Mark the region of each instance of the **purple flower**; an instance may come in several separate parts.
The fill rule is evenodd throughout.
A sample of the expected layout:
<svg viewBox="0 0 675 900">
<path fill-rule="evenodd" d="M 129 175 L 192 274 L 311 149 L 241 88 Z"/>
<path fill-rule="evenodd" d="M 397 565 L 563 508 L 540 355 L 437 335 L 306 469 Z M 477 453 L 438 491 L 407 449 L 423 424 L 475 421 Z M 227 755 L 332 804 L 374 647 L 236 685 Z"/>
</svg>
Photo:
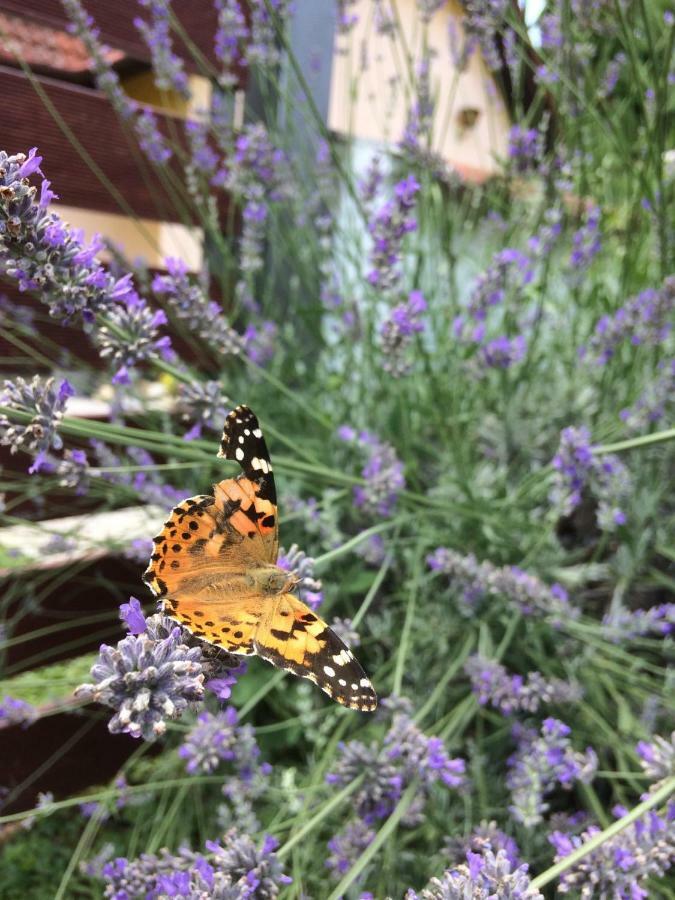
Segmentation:
<svg viewBox="0 0 675 900">
<path fill-rule="evenodd" d="M 306 555 L 296 544 L 292 544 L 288 551 L 280 548 L 277 565 L 295 576 L 298 580 L 293 590 L 300 600 L 314 610 L 318 608 L 323 600 L 322 582 L 314 577 L 314 559 Z"/>
<path fill-rule="evenodd" d="M 466 858 L 467 852 L 484 855 L 488 850 L 495 854 L 503 850 L 513 870 L 520 865 L 520 852 L 514 839 L 498 828 L 496 822 L 483 820 L 479 826 L 475 827 L 468 837 L 460 837 L 446 838 L 444 851 L 454 861 Z"/>
<path fill-rule="evenodd" d="M 221 842 L 207 841 L 204 853 L 197 853 L 183 847 L 175 854 L 164 848 L 157 854 L 142 854 L 138 859 L 130 860 L 120 857 L 103 865 L 101 876 L 106 881 L 105 896 L 121 900 L 139 897 L 151 898 L 168 897 L 200 898 L 213 897 L 235 900 L 278 897 L 281 886 L 290 883 L 291 879 L 285 875 L 275 853 L 277 842 L 269 837 L 264 838 L 261 847 L 257 848 L 252 839 L 232 828 L 224 836 Z"/>
<path fill-rule="evenodd" d="M 629 343 L 635 346 L 646 345 L 657 346 L 664 342 L 672 327 L 671 317 L 675 306 L 675 276 L 668 276 L 659 290 L 649 289 L 630 299 L 611 316 L 602 316 L 596 324 L 595 331 L 587 346 L 581 349 L 582 357 L 592 363 L 603 365 L 614 356 L 622 345 Z"/>
<path fill-rule="evenodd" d="M 67 380 L 62 381 L 58 389 L 54 388 L 54 378 L 44 379 L 36 375 L 29 383 L 19 376 L 13 381 L 6 380 L 0 395 L 0 404 L 11 409 L 31 415 L 31 420 L 27 423 L 14 423 L 4 414 L 0 414 L 0 445 L 9 446 L 11 454 L 21 450 L 37 457 L 43 456 L 52 448 L 59 450 L 64 446 L 58 431 L 58 427 L 64 413 L 68 398 L 74 395 L 73 389 Z"/>
<path fill-rule="evenodd" d="M 567 516 L 580 504 L 585 491 L 589 491 L 598 501 L 597 525 L 604 531 L 610 532 L 627 521 L 623 509 L 627 504 L 632 490 L 630 474 L 619 458 L 613 454 L 595 455 L 589 430 L 584 426 L 564 428 L 561 432 L 558 450 L 553 459 L 554 479 L 550 494 L 551 503 L 561 516 Z"/>
<path fill-rule="evenodd" d="M 582 753 L 572 750 L 569 727 L 555 718 L 546 718 L 539 734 L 532 729 L 514 726 L 514 732 L 518 740 L 518 748 L 510 759 L 507 786 L 511 792 L 512 803 L 510 809 L 516 820 L 529 828 L 543 821 L 543 815 L 549 808 L 545 798 L 559 785 L 569 791 L 574 781 L 589 782 L 593 779 L 597 766 L 597 757 L 591 747 Z"/>
<path fill-rule="evenodd" d="M 191 95 L 188 84 L 188 79 L 181 59 L 173 53 L 170 32 L 170 0 L 139 0 L 140 4 L 149 10 L 151 18 L 149 24 L 140 18 L 134 18 L 134 25 L 141 34 L 151 53 L 154 80 L 157 87 L 165 91 L 174 90 L 188 100 Z"/>
<path fill-rule="evenodd" d="M 482 853 L 466 852 L 466 863 L 455 868 L 446 870 L 440 878 L 433 877 L 419 895 L 411 889 L 406 892 L 404 900 L 490 900 L 500 898 L 516 900 L 545 900 L 539 891 L 532 887 L 527 864 L 517 866 L 510 861 L 505 851 L 501 850 L 495 853 L 489 849 Z"/>
<path fill-rule="evenodd" d="M 403 818 L 404 824 L 414 825 L 423 820 L 423 811 L 433 786 L 439 782 L 447 787 L 456 788 L 464 785 L 465 760 L 449 757 L 441 739 L 424 735 L 406 713 L 395 713 L 392 724 L 381 745 L 372 743 L 369 747 L 359 741 L 339 745 L 340 756 L 331 773 L 326 776 L 328 783 L 342 786 L 348 784 L 361 774 L 365 774 L 365 779 L 353 799 L 353 806 L 357 816 L 368 826 L 389 815 L 408 785 L 415 779 L 420 779 L 419 792 Z"/>
<path fill-rule="evenodd" d="M 139 145 L 150 161 L 159 166 L 164 166 L 172 156 L 172 152 L 159 128 L 157 117 L 150 110 L 145 110 L 136 117 L 135 128 Z"/>
<path fill-rule="evenodd" d="M 42 161 L 42 156 L 37 155 L 37 147 L 34 147 L 29 150 L 28 156 L 22 163 L 17 171 L 16 176 L 19 179 L 24 179 L 37 172 L 41 174 L 40 165 Z"/>
<path fill-rule="evenodd" d="M 136 598 L 132 596 L 128 603 L 121 604 L 120 609 L 120 617 L 127 627 L 130 634 L 134 635 L 138 635 L 146 631 L 146 620 L 141 607 L 140 601 Z"/>
<path fill-rule="evenodd" d="M 412 364 L 408 358 L 408 352 L 413 340 L 414 335 L 423 331 L 424 327 L 422 316 L 427 308 L 427 303 L 420 291 L 415 290 L 410 293 L 407 302 L 399 304 L 392 309 L 390 315 L 381 328 L 381 335 L 383 358 L 383 369 L 395 377 L 399 377 L 409 372 Z"/>
<path fill-rule="evenodd" d="M 643 771 L 653 782 L 659 782 L 668 777 L 675 775 L 675 731 L 673 731 L 669 740 L 658 735 L 654 736 L 651 742 L 640 741 L 635 748 L 640 758 Z"/>
<path fill-rule="evenodd" d="M 336 0 L 337 12 L 337 31 L 340 36 L 348 35 L 358 21 L 358 15 L 349 9 L 356 4 L 357 0 Z"/>
<path fill-rule="evenodd" d="M 541 705 L 553 703 L 558 704 L 578 701 L 582 696 L 581 688 L 576 684 L 556 678 L 546 680 L 539 671 L 529 672 L 526 679 L 519 675 L 509 675 L 505 667 L 495 661 L 486 659 L 478 655 L 470 658 L 463 668 L 471 679 L 473 692 L 477 695 L 480 705 L 489 704 L 498 709 L 506 716 L 518 711 L 537 712 Z"/>
<path fill-rule="evenodd" d="M 24 727 L 32 723 L 38 716 L 38 712 L 36 708 L 29 703 L 20 699 L 5 695 L 0 702 L 0 728 L 18 724 L 22 724 Z"/>
<path fill-rule="evenodd" d="M 480 362 L 488 368 L 496 368 L 507 369 L 524 358 L 526 350 L 526 340 L 521 334 L 512 339 L 504 335 L 487 342 L 481 349 L 479 354 Z"/>
<path fill-rule="evenodd" d="M 246 671 L 246 663 L 242 662 L 238 667 L 227 671 L 222 676 L 209 679 L 204 686 L 215 695 L 221 703 L 231 698 L 232 689 L 237 682 L 238 676 Z"/>
<path fill-rule="evenodd" d="M 131 634 L 119 642 L 116 648 L 103 644 L 91 671 L 93 683 L 81 685 L 77 690 L 78 694 L 111 707 L 116 711 L 109 724 L 110 733 L 126 732 L 132 736 L 152 740 L 165 732 L 167 719 L 178 718 L 190 703 L 202 699 L 204 678 L 201 649 L 183 644 L 180 628 L 160 614 L 146 619 L 146 631 L 137 635 Z"/>
<path fill-rule="evenodd" d="M 485 337 L 487 315 L 489 310 L 502 304 L 513 294 L 519 299 L 524 287 L 532 280 L 533 272 L 530 258 L 515 248 L 507 248 L 495 254 L 488 268 L 478 276 L 470 295 L 466 313 L 457 317 L 453 325 L 454 336 L 465 343 L 482 343 Z"/>
<path fill-rule="evenodd" d="M 464 0 L 463 7 L 465 18 L 463 23 L 465 36 L 465 42 L 458 65 L 459 70 L 465 69 L 472 54 L 476 47 L 480 48 L 484 60 L 487 66 L 494 71 L 498 71 L 502 65 L 501 58 L 497 48 L 496 39 L 497 35 L 503 36 L 507 29 L 505 19 L 506 13 L 509 6 L 508 0 Z"/>
<path fill-rule="evenodd" d="M 184 420 L 194 422 L 196 431 L 190 438 L 185 436 L 186 440 L 200 438 L 202 427 L 220 433 L 227 414 L 234 405 L 224 393 L 220 381 L 210 380 L 205 382 L 195 381 L 179 385 L 179 398 Z"/>
<path fill-rule="evenodd" d="M 652 811 L 607 840 L 599 847 L 563 872 L 557 889 L 562 893 L 573 892 L 583 897 L 615 897 L 621 900 L 639 900 L 648 896 L 646 888 L 649 879 L 664 876 L 675 860 L 675 805 L 671 802 L 662 816 Z M 601 831 L 597 826 L 591 826 L 580 835 L 570 835 L 557 831 L 550 835 L 549 840 L 556 852 L 555 862 L 562 860 Z M 625 809 L 615 808 L 614 813 L 620 816 L 626 813 Z"/>
<path fill-rule="evenodd" d="M 600 222 L 600 211 L 598 207 L 592 207 L 587 211 L 584 224 L 574 233 L 572 241 L 573 247 L 570 259 L 570 266 L 577 274 L 581 274 L 590 264 L 601 248 L 601 243 L 599 230 Z"/>
<path fill-rule="evenodd" d="M 121 302 L 141 302 L 132 287 L 130 276 L 115 277 L 101 265 L 95 256 L 104 245 L 97 235 L 88 246 L 84 245 L 82 231 L 67 227 L 58 216 L 36 200 L 36 188 L 17 176 L 25 159 L 24 154 L 9 155 L 0 150 L 0 269 L 5 277 L 15 280 L 20 290 L 36 291 L 53 317 L 67 321 L 79 315 L 87 330 L 97 326 L 95 317 L 97 313 L 113 314 Z"/>
<path fill-rule="evenodd" d="M 533 575 L 515 566 L 498 567 L 487 561 L 479 563 L 472 554 L 464 556 L 447 548 L 439 547 L 427 557 L 427 564 L 432 570 L 449 576 L 452 585 L 461 590 L 461 600 L 467 612 L 471 612 L 477 603 L 490 595 L 500 595 L 517 607 L 519 611 L 527 615 L 537 614 L 548 618 L 554 626 L 561 622 L 578 617 L 578 610 L 569 604 L 567 593 L 563 587 L 556 583 L 549 586 Z"/>
<path fill-rule="evenodd" d="M 95 338 L 102 358 L 109 359 L 116 370 L 113 382 L 119 384 L 129 384 L 129 370 L 141 362 L 156 359 L 173 360 L 175 355 L 171 347 L 171 339 L 167 336 L 160 336 L 158 328 L 167 323 L 165 314 L 160 310 L 153 311 L 144 300 L 135 294 L 123 304 L 119 304 L 110 310 L 105 324 L 98 331 Z"/>
<path fill-rule="evenodd" d="M 326 861 L 326 866 L 337 879 L 347 871 L 361 855 L 366 848 L 371 844 L 375 836 L 375 831 L 359 818 L 351 821 L 328 841 L 328 848 L 331 854 Z"/>
<path fill-rule="evenodd" d="M 384 290 L 392 290 L 401 278 L 400 263 L 401 265 L 403 240 L 406 234 L 416 230 L 417 222 L 413 214 L 417 195 L 420 186 L 415 177 L 411 175 L 394 185 L 394 198 L 384 203 L 375 213 L 369 225 L 372 242 L 370 257 L 371 269 L 367 277 L 370 284 Z"/>
<path fill-rule="evenodd" d="M 200 286 L 189 279 L 186 266 L 180 259 L 167 258 L 165 262 L 167 273 L 155 276 L 152 285 L 152 290 L 167 303 L 175 317 L 185 323 L 192 334 L 206 343 L 210 349 L 220 356 L 240 353 L 243 348 L 242 338 L 228 323 L 218 303 L 210 301 Z"/>
<path fill-rule="evenodd" d="M 660 362 L 658 369 L 661 374 L 644 389 L 632 408 L 622 410 L 620 416 L 630 433 L 642 433 L 646 431 L 656 422 L 662 419 L 671 408 L 675 397 L 675 359 Z"/>
<path fill-rule="evenodd" d="M 343 440 L 357 442 L 369 455 L 361 474 L 367 484 L 354 487 L 353 495 L 355 506 L 371 515 L 388 517 L 393 513 L 400 491 L 405 488 L 405 478 L 403 472 L 403 463 L 399 460 L 393 447 L 366 431 L 362 431 L 358 435 L 348 426 L 342 426 L 338 431 L 338 437 Z"/>
<path fill-rule="evenodd" d="M 536 169 L 543 155 L 544 149 L 543 133 L 536 129 L 529 129 L 516 124 L 510 129 L 509 138 L 508 154 L 517 172 L 522 173 Z"/>
<path fill-rule="evenodd" d="M 187 761 L 186 768 L 188 773 L 211 773 L 223 762 L 231 763 L 240 776 L 246 779 L 250 778 L 260 752 L 255 740 L 252 725 L 239 725 L 237 711 L 229 705 L 226 709 L 213 714 L 207 711 L 200 713 L 194 726 L 179 749 L 179 756 Z"/>
<path fill-rule="evenodd" d="M 380 167 L 381 163 L 381 159 L 378 154 L 373 155 L 367 168 L 365 177 L 359 184 L 359 190 L 362 202 L 366 205 L 370 205 L 376 197 L 379 191 L 383 181 L 383 174 Z"/>
<path fill-rule="evenodd" d="M 247 356 L 258 366 L 264 366 L 272 359 L 279 343 L 278 336 L 278 327 L 274 322 L 267 320 L 262 322 L 261 328 L 249 323 L 244 333 L 243 339 Z"/>
<path fill-rule="evenodd" d="M 123 119 L 128 120 L 133 117 L 136 107 L 135 102 L 128 97 L 121 85 L 119 77 L 109 61 L 110 55 L 109 48 L 99 40 L 100 34 L 91 16 L 87 14 L 79 0 L 61 0 L 64 9 L 71 22 L 69 30 L 75 33 L 83 42 L 89 56 L 96 80 L 97 87 L 106 94 L 115 110 Z"/>
</svg>

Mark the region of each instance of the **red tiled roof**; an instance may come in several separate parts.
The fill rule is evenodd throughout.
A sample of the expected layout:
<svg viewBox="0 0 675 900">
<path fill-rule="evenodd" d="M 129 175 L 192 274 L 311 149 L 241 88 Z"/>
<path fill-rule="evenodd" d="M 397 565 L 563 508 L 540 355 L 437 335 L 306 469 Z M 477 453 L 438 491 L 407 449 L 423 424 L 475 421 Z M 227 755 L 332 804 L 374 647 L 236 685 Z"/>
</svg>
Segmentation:
<svg viewBox="0 0 675 900">
<path fill-rule="evenodd" d="M 21 58 L 32 67 L 70 73 L 88 72 L 90 68 L 90 59 L 83 43 L 79 38 L 64 31 L 22 16 L 0 11 L 0 32 L 4 36 L 0 48 L 0 62 L 14 63 L 16 57 L 12 47 L 16 49 Z M 110 49 L 107 55 L 109 63 L 113 64 L 123 57 L 123 52 Z"/>
<path fill-rule="evenodd" d="M 150 61 L 150 54 L 148 48 L 132 21 L 142 12 L 136 0 L 84 0 L 84 6 L 94 19 L 102 40 L 134 60 Z M 173 4 L 173 12 L 189 38 L 212 66 L 216 65 L 213 46 L 214 37 L 217 27 L 217 14 L 212 0 L 189 0 L 189 2 Z M 59 0 L 0 0 L 0 10 L 24 18 L 29 18 L 45 27 L 64 31 L 69 21 Z M 200 67 L 189 47 L 172 31 L 174 50 L 183 60 L 188 71 L 200 72 Z"/>
</svg>

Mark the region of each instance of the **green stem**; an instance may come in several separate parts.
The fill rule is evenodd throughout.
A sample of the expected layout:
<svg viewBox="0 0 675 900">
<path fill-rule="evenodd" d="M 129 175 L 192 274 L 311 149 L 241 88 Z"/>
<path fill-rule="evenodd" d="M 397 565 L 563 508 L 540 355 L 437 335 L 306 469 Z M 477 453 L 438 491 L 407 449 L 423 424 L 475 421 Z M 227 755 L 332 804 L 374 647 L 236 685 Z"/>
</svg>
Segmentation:
<svg viewBox="0 0 675 900">
<path fill-rule="evenodd" d="M 531 884 L 532 888 L 540 888 L 557 878 L 580 861 L 637 820 L 645 813 L 665 801 L 675 790 L 675 775 L 665 781 L 658 790 L 631 811 L 598 834 L 594 836 L 570 854 L 535 878 Z"/>
<path fill-rule="evenodd" d="M 302 825 L 277 852 L 277 856 L 282 858 L 289 853 L 293 846 L 303 839 L 305 835 L 314 831 L 315 827 L 360 786 L 363 780 L 363 774 L 351 782 L 327 802 L 321 804 L 319 811 Z"/>
<path fill-rule="evenodd" d="M 644 435 L 612 444 L 598 446 L 593 449 L 594 455 L 601 455 L 653 444 L 675 439 L 675 427 L 667 430 L 648 435 Z"/>
</svg>

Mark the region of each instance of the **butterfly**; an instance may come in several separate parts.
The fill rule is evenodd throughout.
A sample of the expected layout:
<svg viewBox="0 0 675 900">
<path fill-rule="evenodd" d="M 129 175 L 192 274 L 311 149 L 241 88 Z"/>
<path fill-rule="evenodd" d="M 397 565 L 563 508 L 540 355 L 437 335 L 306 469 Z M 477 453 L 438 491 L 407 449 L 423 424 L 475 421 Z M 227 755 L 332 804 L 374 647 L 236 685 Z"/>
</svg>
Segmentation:
<svg viewBox="0 0 675 900">
<path fill-rule="evenodd" d="M 237 655 L 255 654 L 278 667 L 311 680 L 338 703 L 356 710 L 373 711 L 378 701 L 371 683 L 351 651 L 325 622 L 293 593 L 299 582 L 296 576 L 278 566 L 278 523 L 276 488 L 268 450 L 257 418 L 247 406 L 237 406 L 226 419 L 218 456 L 239 462 L 244 473 L 213 485 L 213 495 L 198 495 L 179 502 L 154 540 L 154 551 L 142 578 L 163 604 L 164 612 L 200 639 Z"/>
</svg>

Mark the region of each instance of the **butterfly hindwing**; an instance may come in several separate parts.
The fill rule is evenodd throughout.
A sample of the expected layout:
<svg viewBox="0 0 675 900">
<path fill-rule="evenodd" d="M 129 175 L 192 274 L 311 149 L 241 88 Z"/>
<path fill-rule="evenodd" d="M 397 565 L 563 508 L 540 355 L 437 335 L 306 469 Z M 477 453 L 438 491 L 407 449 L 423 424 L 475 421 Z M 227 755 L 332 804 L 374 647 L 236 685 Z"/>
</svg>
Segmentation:
<svg viewBox="0 0 675 900">
<path fill-rule="evenodd" d="M 254 637 L 254 648 L 257 654 L 274 665 L 311 680 L 338 703 L 351 708 L 370 712 L 376 708 L 377 700 L 372 684 L 350 650 L 324 621 L 294 595 L 286 593 L 269 599 Z"/>
<path fill-rule="evenodd" d="M 254 636 L 263 612 L 263 605 L 260 595 L 246 594 L 242 592 L 229 600 L 188 597 L 168 598 L 164 600 L 165 613 L 189 630 L 194 636 L 234 654 L 247 655 L 254 653 Z"/>
</svg>

